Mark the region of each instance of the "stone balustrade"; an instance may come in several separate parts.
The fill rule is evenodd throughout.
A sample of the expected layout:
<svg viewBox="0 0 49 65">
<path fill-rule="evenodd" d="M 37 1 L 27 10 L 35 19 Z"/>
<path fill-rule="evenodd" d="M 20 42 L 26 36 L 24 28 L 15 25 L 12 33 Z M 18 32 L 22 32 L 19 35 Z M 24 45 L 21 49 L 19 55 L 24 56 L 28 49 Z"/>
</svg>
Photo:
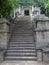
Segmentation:
<svg viewBox="0 0 49 65">
<path fill-rule="evenodd" d="M 49 19 L 47 20 L 46 18 L 45 20 L 39 19 L 41 20 L 36 20 L 35 25 L 36 23 L 35 33 L 36 31 L 36 40 L 37 46 L 43 46 L 48 44 L 49 42 Z"/>
<path fill-rule="evenodd" d="M 4 19 L 0 19 L 0 47 L 3 49 L 7 49 L 7 47 L 9 39 L 9 34 L 10 30 L 9 32 L 9 26 L 10 24 L 8 20 Z"/>
<path fill-rule="evenodd" d="M 4 57 L 4 55 L 8 46 L 10 40 L 13 30 L 14 26 L 15 26 L 13 21 L 11 19 L 10 21 L 6 19 L 0 19 L 0 61 L 3 61 Z"/>
<path fill-rule="evenodd" d="M 47 52 L 49 52 L 49 51 L 44 50 L 47 49 L 47 47 L 49 45 L 49 18 L 46 17 L 45 18 L 41 18 L 41 19 L 39 18 L 35 20 L 35 33 L 36 33 L 36 37 L 35 38 L 36 38 L 36 49 L 40 50 L 41 49 L 43 50 L 40 52 L 39 53 L 43 52 L 43 54 L 45 54 L 46 53 L 46 55 L 44 56 L 44 55 L 40 55 L 43 56 L 43 61 L 45 59 L 47 60 L 47 57 L 49 57 L 47 56 Z M 45 56 L 47 56 L 46 58 Z M 44 53 L 44 52 L 46 52 Z M 49 48 L 48 48 L 49 49 Z M 40 57 L 40 56 L 39 56 Z"/>
<path fill-rule="evenodd" d="M 8 44 L 12 33 L 13 27 L 14 26 L 13 22 L 5 19 L 0 19 L 0 47 L 4 49 L 7 49 Z"/>
</svg>

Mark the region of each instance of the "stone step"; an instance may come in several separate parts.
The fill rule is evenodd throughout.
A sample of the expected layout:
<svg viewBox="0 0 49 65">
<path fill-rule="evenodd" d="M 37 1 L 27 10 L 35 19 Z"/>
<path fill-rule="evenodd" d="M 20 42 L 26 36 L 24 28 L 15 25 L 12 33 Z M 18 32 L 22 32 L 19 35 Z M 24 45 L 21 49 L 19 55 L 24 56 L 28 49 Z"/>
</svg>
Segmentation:
<svg viewBox="0 0 49 65">
<path fill-rule="evenodd" d="M 36 53 L 36 49 L 35 51 L 8 51 L 8 49 L 6 53 L 19 53 L 17 54 L 23 53 L 21 54 L 25 53 L 24 54 L 26 53 L 31 54 L 32 53 Z"/>
<path fill-rule="evenodd" d="M 7 46 L 12 47 L 35 47 L 35 45 L 19 45 L 15 44 L 17 45 L 13 44 L 15 45 L 12 44 L 11 46 L 11 44 Z"/>
<path fill-rule="evenodd" d="M 8 51 L 7 49 L 7 53 L 16 53 L 14 52 L 19 53 L 33 53 L 37 51 Z"/>
<path fill-rule="evenodd" d="M 26 26 L 25 27 L 24 26 L 23 27 L 21 26 L 20 28 L 19 26 L 15 27 L 15 31 L 14 32 L 16 32 L 16 29 L 19 31 L 20 29 L 23 30 L 23 31 L 26 30 L 27 31 L 28 30 L 28 31 L 32 31 L 34 29 L 32 28 L 34 26 L 30 27 L 28 26 L 28 27 Z M 27 28 L 26 28 L 27 27 Z M 19 29 L 19 30 L 18 29 Z"/>
<path fill-rule="evenodd" d="M 33 43 L 10 43 L 10 45 L 36 45 Z"/>
<path fill-rule="evenodd" d="M 18 53 L 33 53 L 37 51 L 35 50 L 7 50 L 7 53 L 12 53 L 10 52 L 15 53 L 15 52 Z"/>
<path fill-rule="evenodd" d="M 29 45 L 25 46 L 27 45 L 10 45 L 7 47 L 14 47 L 12 48 L 17 47 L 15 48 L 19 47 L 18 48 L 20 47 L 23 48 L 21 47 L 26 48 L 28 47 L 29 49 L 29 47 L 34 48 L 35 48 L 35 44 L 34 46 L 32 45 L 27 46 Z"/>
<path fill-rule="evenodd" d="M 6 55 L 36 55 L 36 52 L 32 53 L 18 53 L 14 52 L 16 53 L 10 52 L 12 53 L 7 52 L 9 53 L 6 53 Z"/>
<path fill-rule="evenodd" d="M 25 33 L 29 33 L 27 34 L 32 33 L 33 33 L 33 30 L 31 30 L 19 29 L 17 31 L 17 29 L 12 33 L 18 33 L 16 34 L 23 33 L 21 34 Z"/>
<path fill-rule="evenodd" d="M 25 37 L 14 37 L 16 38 L 12 38 L 11 41 L 12 42 L 30 42 L 28 43 L 33 42 L 34 42 L 34 39 L 32 38 L 27 37 L 29 38 L 26 37 L 24 38 Z"/>
<path fill-rule="evenodd" d="M 11 41 L 10 43 L 14 42 L 12 43 L 19 42 L 31 42 L 32 41 L 33 42 L 35 40 L 25 40 L 27 41 L 23 40 L 19 40 L 15 41 Z"/>
<path fill-rule="evenodd" d="M 31 42 L 32 41 L 33 42 L 35 40 L 24 38 L 19 39 L 21 38 L 15 38 L 17 39 L 11 39 L 11 42 Z"/>
<path fill-rule="evenodd" d="M 26 60 L 30 60 L 28 61 L 32 60 L 36 61 L 37 59 L 37 57 L 24 57 L 26 56 L 22 57 L 15 57 L 17 56 L 13 57 L 8 56 L 4 58 L 6 59 L 4 60 L 18 60 L 16 61 L 20 60 L 21 61 Z"/>
<path fill-rule="evenodd" d="M 23 32 L 27 32 L 30 33 L 27 31 L 31 31 L 31 32 L 35 30 L 32 28 L 28 28 L 24 27 L 26 28 L 15 28 L 15 32 L 14 30 L 15 33 L 19 32 L 19 31 L 23 33 Z"/>
<path fill-rule="evenodd" d="M 30 40 L 28 39 L 32 40 L 35 39 L 33 37 L 29 36 L 14 36 L 16 37 L 12 37 L 11 40 L 18 40 L 16 39 L 25 40 L 23 39 Z"/>
<path fill-rule="evenodd" d="M 14 43 L 10 43 L 10 45 L 34 45 L 35 47 L 35 44 L 33 43 L 18 43 L 12 42 Z"/>
<path fill-rule="evenodd" d="M 30 48 L 18 48 L 14 47 L 16 48 L 8 48 L 8 50 L 24 50 L 22 49 L 27 50 L 34 50 L 35 48 L 36 47 Z"/>
<path fill-rule="evenodd" d="M 33 25 L 29 23 L 24 22 L 22 23 L 17 24 L 17 26 L 14 26 L 17 28 L 18 27 L 22 28 L 20 27 L 25 28 L 25 25 L 27 25 L 27 28 L 32 28 Z"/>
<path fill-rule="evenodd" d="M 13 42 L 14 43 L 10 42 L 11 43 L 7 46 L 12 47 L 10 46 L 15 47 L 35 47 L 35 46 L 34 42 L 33 44 L 24 44 L 26 43 L 21 44 Z"/>
<path fill-rule="evenodd" d="M 33 43 L 20 43 L 19 43 L 14 42 L 9 44 L 12 45 L 10 44 L 16 45 L 14 44 L 18 45 L 16 44 L 21 45 L 36 45 Z"/>
<path fill-rule="evenodd" d="M 20 47 L 9 47 L 8 50 L 36 50 L 35 47 L 31 48 L 22 47 L 18 48 Z"/>
<path fill-rule="evenodd" d="M 20 35 L 22 34 L 18 35 L 20 34 L 16 34 L 12 36 L 12 38 L 21 37 L 25 37 L 23 38 L 28 37 L 26 38 L 31 37 L 33 38 L 35 36 L 31 34 L 26 35 L 24 34 Z"/>
<path fill-rule="evenodd" d="M 23 37 L 23 35 L 30 36 L 32 35 L 33 36 L 35 35 L 31 32 L 26 32 L 22 31 L 24 32 L 14 32 L 13 35 L 14 37 L 16 35 L 17 36 L 21 35 L 20 36 L 22 35 Z"/>
<path fill-rule="evenodd" d="M 19 39 L 17 38 L 24 39 L 33 39 L 35 37 L 33 36 L 32 38 L 32 35 L 21 35 L 23 36 L 19 35 L 21 36 L 17 35 L 16 36 L 12 36 L 11 40 L 12 39 L 17 39 L 15 38 Z"/>
<path fill-rule="evenodd" d="M 16 34 L 11 37 L 18 37 L 16 36 L 21 37 L 25 36 L 23 37 L 29 37 L 29 36 L 33 38 L 35 36 L 32 34 Z"/>
<path fill-rule="evenodd" d="M 10 47 L 9 45 L 8 49 L 24 49 L 22 48 L 27 49 L 34 49 L 36 47 Z"/>
<path fill-rule="evenodd" d="M 8 51 L 25 51 L 25 49 L 20 50 L 22 49 L 14 49 L 16 50 L 12 49 L 14 50 L 10 49 L 12 50 L 8 49 Z M 30 49 L 32 50 L 28 49 L 30 50 L 27 49 L 26 51 L 35 51 L 35 49 Z"/>
<path fill-rule="evenodd" d="M 30 36 L 26 37 L 28 36 L 23 37 L 25 36 L 16 36 L 11 39 L 13 40 L 17 39 L 24 40 L 22 39 L 30 40 L 28 39 L 33 40 L 33 37 Z"/>
<path fill-rule="evenodd" d="M 30 41 L 32 42 L 24 42 L 26 41 L 19 42 L 15 41 L 17 42 L 12 42 L 12 41 L 9 43 L 24 43 L 22 44 L 27 43 L 25 44 L 29 43 L 27 44 L 31 43 L 29 44 L 33 43 L 34 45 L 34 42 Z"/>
<path fill-rule="evenodd" d="M 24 16 L 16 19 L 22 21 L 28 21 L 26 22 L 30 21 L 31 21 L 31 20 L 30 16 Z"/>
<path fill-rule="evenodd" d="M 34 44 L 34 42 L 12 42 L 14 45 L 14 43 L 17 44 Z M 10 44 L 11 44 L 11 43 L 10 42 Z"/>
<path fill-rule="evenodd" d="M 25 51 L 23 52 L 27 51 L 31 51 L 35 52 L 35 49 L 29 50 L 24 50 L 26 49 L 20 50 L 16 50 L 18 49 L 13 50 L 15 49 L 11 50 L 8 49 L 7 51 L 12 51 L 10 52 L 14 51 L 12 52 L 23 51 L 21 52 Z"/>
<path fill-rule="evenodd" d="M 17 33 L 15 33 L 13 34 L 14 38 L 16 36 L 33 36 L 33 33 L 29 32 L 30 33 L 26 32 L 21 32 Z M 28 33 L 28 34 L 27 35 L 27 33 Z"/>
<path fill-rule="evenodd" d="M 26 30 L 32 30 L 33 28 L 33 26 L 28 25 L 24 24 L 26 25 L 18 25 L 15 27 L 15 31 L 16 29 L 20 29 L 23 30 L 21 29 Z"/>
<path fill-rule="evenodd" d="M 27 53 L 29 54 L 25 53 L 7 53 L 6 56 L 20 56 L 18 57 L 22 56 L 20 57 L 25 56 L 30 57 L 28 56 L 32 57 L 30 56 L 36 56 L 36 53 Z"/>
<path fill-rule="evenodd" d="M 32 54 L 26 55 L 20 55 L 22 54 L 16 55 L 18 54 L 14 55 L 10 54 L 12 55 L 7 55 L 5 56 L 14 57 L 33 57 L 31 56 L 36 57 L 35 53 L 34 56 L 33 54 L 31 55 Z"/>
</svg>

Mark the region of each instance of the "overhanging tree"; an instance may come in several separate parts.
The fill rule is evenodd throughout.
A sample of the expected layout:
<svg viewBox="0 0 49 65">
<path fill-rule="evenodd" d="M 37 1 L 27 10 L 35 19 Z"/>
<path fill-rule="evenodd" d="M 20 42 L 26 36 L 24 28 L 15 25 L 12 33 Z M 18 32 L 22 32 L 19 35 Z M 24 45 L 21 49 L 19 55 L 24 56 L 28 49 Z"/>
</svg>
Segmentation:
<svg viewBox="0 0 49 65">
<path fill-rule="evenodd" d="M 14 8 L 17 8 L 18 6 L 18 0 L 0 0 L 0 17 L 9 17 Z"/>
</svg>

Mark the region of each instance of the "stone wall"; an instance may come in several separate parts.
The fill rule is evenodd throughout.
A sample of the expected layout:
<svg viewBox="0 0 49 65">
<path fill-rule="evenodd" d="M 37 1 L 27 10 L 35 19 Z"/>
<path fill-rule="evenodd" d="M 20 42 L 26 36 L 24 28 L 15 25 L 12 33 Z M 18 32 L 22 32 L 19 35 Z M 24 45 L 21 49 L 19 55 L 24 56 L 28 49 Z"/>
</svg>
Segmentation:
<svg viewBox="0 0 49 65">
<path fill-rule="evenodd" d="M 9 32 L 9 26 L 10 24 L 8 20 L 4 19 L 0 19 L 0 48 L 5 49 L 7 49 L 7 47 L 9 39 L 10 33 L 9 34 L 10 30 Z"/>
<path fill-rule="evenodd" d="M 0 19 L 0 48 L 5 49 L 7 49 L 10 38 L 12 33 L 13 27 L 14 24 L 11 22 L 5 19 Z"/>
<path fill-rule="evenodd" d="M 47 45 L 48 45 L 49 41 L 49 20 L 36 20 L 35 25 L 36 23 L 35 27 L 36 26 L 35 30 L 36 34 L 36 46 L 37 48 L 41 48 Z"/>
<path fill-rule="evenodd" d="M 37 55 L 38 61 L 49 61 L 49 18 L 39 18 L 34 21 L 35 25 L 34 23 L 35 27 L 35 35 L 36 33 L 35 37 L 36 47 L 37 51 Z"/>
<path fill-rule="evenodd" d="M 5 19 L 0 19 L 0 62 L 4 60 L 4 57 L 9 43 L 12 35 L 13 29 L 14 31 L 15 23 L 15 18 L 14 20 L 10 18 L 9 20 Z"/>
</svg>

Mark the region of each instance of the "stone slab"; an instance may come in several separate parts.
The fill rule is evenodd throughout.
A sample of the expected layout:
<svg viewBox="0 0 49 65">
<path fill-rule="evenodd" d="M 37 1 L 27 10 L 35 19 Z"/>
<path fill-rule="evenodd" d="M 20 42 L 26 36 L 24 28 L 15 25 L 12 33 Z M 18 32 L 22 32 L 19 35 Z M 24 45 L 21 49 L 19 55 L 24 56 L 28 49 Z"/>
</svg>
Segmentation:
<svg viewBox="0 0 49 65">
<path fill-rule="evenodd" d="M 37 57 L 38 61 L 43 61 L 42 56 L 42 52 L 43 51 L 39 50 L 37 52 Z"/>
<path fill-rule="evenodd" d="M 0 51 L 0 61 L 1 63 L 4 59 L 4 51 Z"/>
<path fill-rule="evenodd" d="M 4 62 L 0 63 L 0 65 L 49 65 L 49 62 L 42 62 L 30 61 L 20 61 L 16 62 Z"/>
</svg>

